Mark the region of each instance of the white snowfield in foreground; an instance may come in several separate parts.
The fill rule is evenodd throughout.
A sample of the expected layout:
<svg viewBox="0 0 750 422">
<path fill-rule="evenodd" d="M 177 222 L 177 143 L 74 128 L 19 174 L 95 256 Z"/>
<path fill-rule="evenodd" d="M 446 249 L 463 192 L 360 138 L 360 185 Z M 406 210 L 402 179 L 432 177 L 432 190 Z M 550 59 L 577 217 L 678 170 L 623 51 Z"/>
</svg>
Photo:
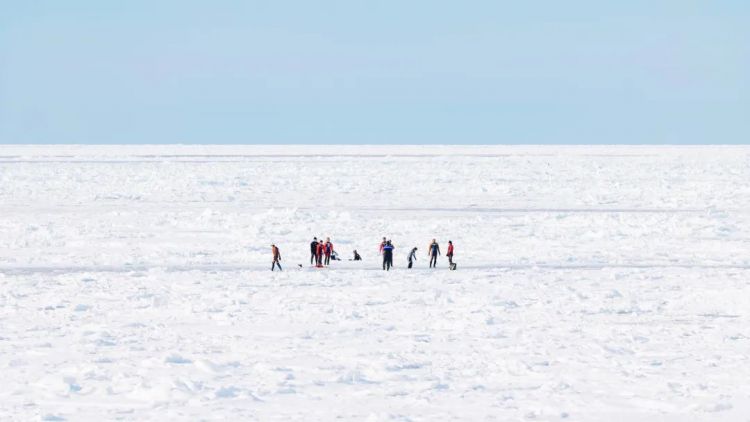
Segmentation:
<svg viewBox="0 0 750 422">
<path fill-rule="evenodd" d="M 750 411 L 750 147 L 290 147 L 140 146 L 136 147 L 2 146 L 0 150 L 0 371 L 0 420 L 394 420 L 749 421 Z M 309 244 L 313 236 L 329 236 L 344 259 L 323 270 L 309 268 Z M 449 271 L 444 256 L 433 271 L 427 268 L 426 246 L 434 236 L 445 252 L 449 238 L 455 243 L 458 271 Z M 384 235 L 396 244 L 394 271 L 382 272 L 377 246 Z M 270 243 L 280 246 L 284 272 L 270 272 Z M 413 246 L 420 248 L 415 269 L 406 270 L 406 256 Z M 346 262 L 355 248 L 365 261 Z"/>
</svg>

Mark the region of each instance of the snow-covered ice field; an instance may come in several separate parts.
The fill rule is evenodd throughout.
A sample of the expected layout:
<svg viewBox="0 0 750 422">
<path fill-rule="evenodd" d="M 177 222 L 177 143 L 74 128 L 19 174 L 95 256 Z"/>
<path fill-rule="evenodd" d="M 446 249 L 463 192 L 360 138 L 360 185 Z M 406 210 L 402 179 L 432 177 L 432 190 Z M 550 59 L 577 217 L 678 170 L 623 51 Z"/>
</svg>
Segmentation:
<svg viewBox="0 0 750 422">
<path fill-rule="evenodd" d="M 414 420 L 750 421 L 750 147 L 258 147 L 140 146 L 136 147 L 2 146 L 0 150 L 0 369 L 4 378 L 0 392 L 0 420 Z M 327 271 L 309 268 L 309 243 L 313 236 L 329 236 L 345 259 L 357 248 L 364 262 L 337 261 Z M 435 270 L 427 269 L 426 246 L 434 236 L 445 250 L 448 238 L 455 242 L 458 271 L 448 271 L 444 256 Z M 382 235 L 396 243 L 395 271 L 382 272 L 377 249 Z M 270 243 L 280 245 L 285 272 L 270 272 Z M 416 269 L 406 270 L 406 255 L 413 245 L 420 248 Z"/>
</svg>

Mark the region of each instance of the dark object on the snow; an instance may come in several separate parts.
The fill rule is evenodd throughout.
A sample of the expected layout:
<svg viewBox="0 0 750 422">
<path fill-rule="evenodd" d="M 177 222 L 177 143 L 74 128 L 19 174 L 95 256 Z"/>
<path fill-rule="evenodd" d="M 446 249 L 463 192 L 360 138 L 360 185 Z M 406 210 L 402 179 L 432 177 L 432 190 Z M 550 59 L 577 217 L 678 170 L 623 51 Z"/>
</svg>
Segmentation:
<svg viewBox="0 0 750 422">
<path fill-rule="evenodd" d="M 359 261 L 363 259 L 361 257 L 356 250 L 353 251 L 354 256 L 353 260 L 355 261 Z"/>
<path fill-rule="evenodd" d="M 455 263 L 451 263 L 449 266 L 450 270 L 456 270 L 457 266 L 457 264 Z"/>
<path fill-rule="evenodd" d="M 336 260 L 342 260 L 339 257 L 337 252 L 336 251 L 332 251 L 331 254 L 331 259 Z"/>
</svg>

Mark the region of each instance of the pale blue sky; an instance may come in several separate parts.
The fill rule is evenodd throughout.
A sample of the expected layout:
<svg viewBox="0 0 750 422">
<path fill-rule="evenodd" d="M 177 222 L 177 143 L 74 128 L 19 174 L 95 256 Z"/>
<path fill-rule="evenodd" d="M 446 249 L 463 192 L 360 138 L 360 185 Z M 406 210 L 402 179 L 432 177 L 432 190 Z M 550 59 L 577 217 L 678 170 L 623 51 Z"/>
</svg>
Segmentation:
<svg viewBox="0 0 750 422">
<path fill-rule="evenodd" d="M 625 1 L 282 1 L 104 1 L 60 0 L 44 1 L 0 0 L 0 143 L 338 143 L 577 144 L 646 143 L 728 144 L 750 142 L 750 1 L 633 0 Z"/>
</svg>

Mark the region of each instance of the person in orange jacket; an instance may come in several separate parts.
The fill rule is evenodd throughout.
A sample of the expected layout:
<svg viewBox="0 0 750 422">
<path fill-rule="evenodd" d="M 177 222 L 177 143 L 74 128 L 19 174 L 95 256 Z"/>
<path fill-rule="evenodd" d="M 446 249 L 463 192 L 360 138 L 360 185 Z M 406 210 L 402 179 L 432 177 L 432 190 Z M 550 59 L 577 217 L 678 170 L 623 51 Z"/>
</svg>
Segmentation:
<svg viewBox="0 0 750 422">
<path fill-rule="evenodd" d="M 271 245 L 273 257 L 272 266 L 272 271 L 274 271 L 276 265 L 280 269 L 278 270 L 282 271 L 282 268 L 280 264 L 281 256 L 278 247 L 274 244 Z"/>
</svg>

